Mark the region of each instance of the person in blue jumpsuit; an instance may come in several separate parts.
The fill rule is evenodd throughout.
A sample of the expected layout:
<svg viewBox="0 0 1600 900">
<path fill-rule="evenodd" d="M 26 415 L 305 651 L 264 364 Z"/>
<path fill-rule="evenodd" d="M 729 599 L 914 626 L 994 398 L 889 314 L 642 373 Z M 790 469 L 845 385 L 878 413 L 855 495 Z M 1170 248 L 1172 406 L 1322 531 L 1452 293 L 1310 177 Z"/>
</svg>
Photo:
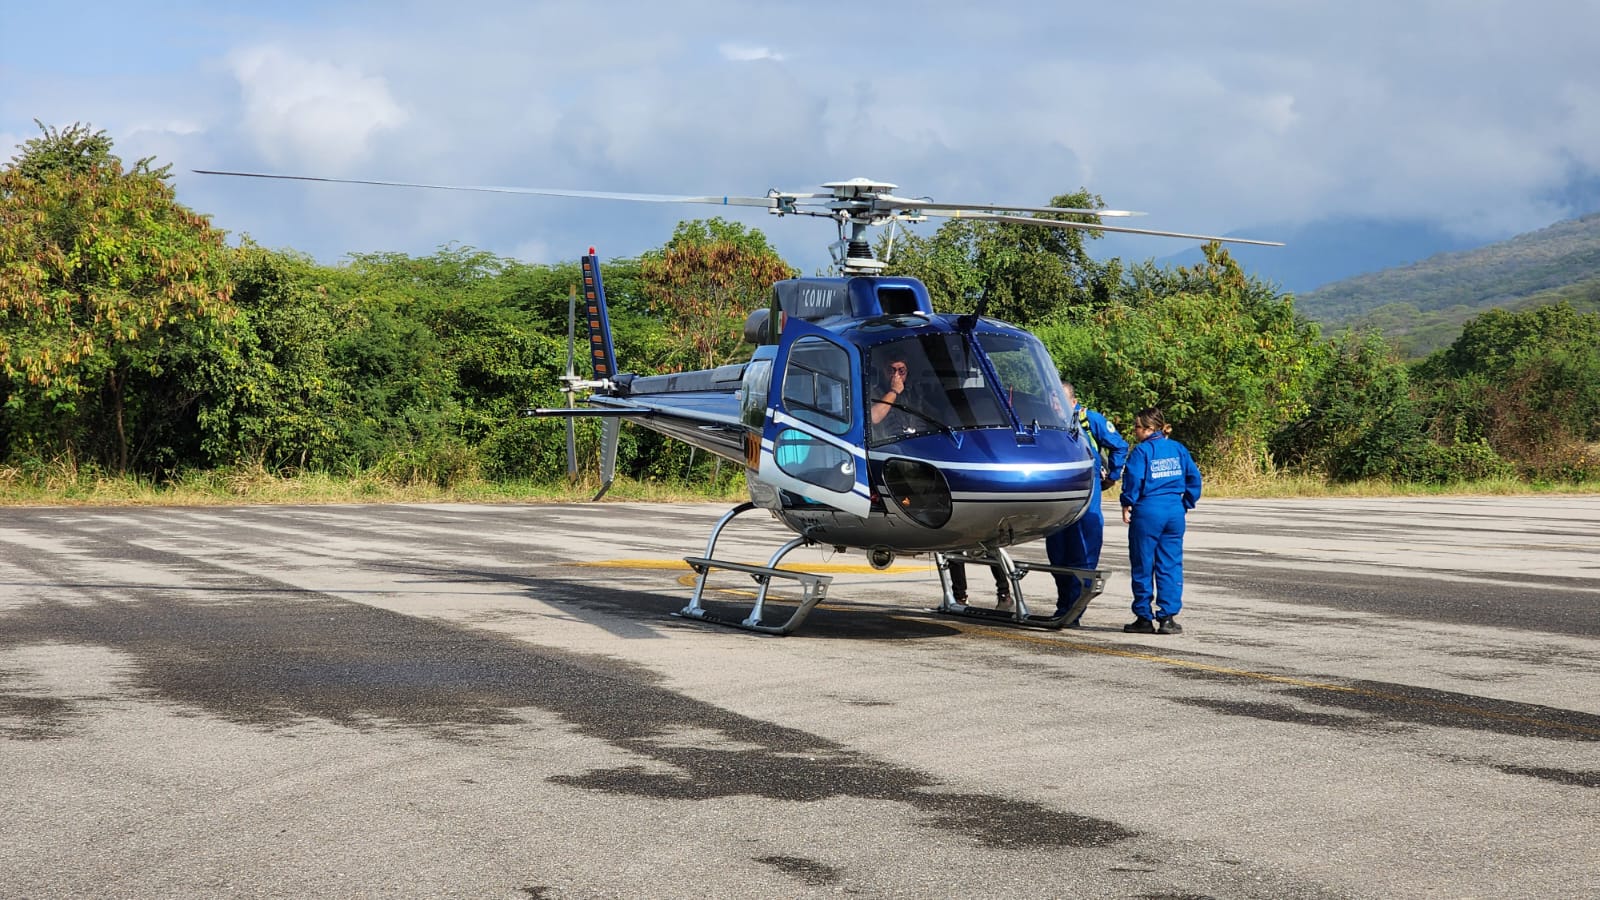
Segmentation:
<svg viewBox="0 0 1600 900">
<path fill-rule="evenodd" d="M 1160 408 L 1150 407 L 1137 413 L 1134 430 L 1138 443 L 1127 457 L 1121 499 L 1123 522 L 1129 525 L 1129 545 L 1134 621 L 1124 626 L 1124 632 L 1150 634 L 1179 634 L 1183 629 L 1176 619 L 1182 608 L 1183 548 L 1187 511 L 1195 506 L 1202 493 L 1202 477 L 1187 448 L 1168 436 L 1171 429 Z"/>
<path fill-rule="evenodd" d="M 1085 513 L 1078 521 L 1046 536 L 1046 553 L 1052 565 L 1092 570 L 1097 568 L 1103 544 L 1104 518 L 1101 506 L 1102 490 L 1110 488 L 1120 475 L 1129 451 L 1128 443 L 1102 414 L 1085 408 L 1077 402 L 1073 385 L 1063 381 L 1062 386 L 1068 406 L 1064 413 L 1077 421 L 1099 466 Z M 1060 573 L 1055 575 L 1058 591 L 1057 616 L 1066 615 L 1084 590 L 1077 576 Z M 1082 611 L 1073 621 L 1064 623 L 1065 627 L 1079 627 Z"/>
</svg>

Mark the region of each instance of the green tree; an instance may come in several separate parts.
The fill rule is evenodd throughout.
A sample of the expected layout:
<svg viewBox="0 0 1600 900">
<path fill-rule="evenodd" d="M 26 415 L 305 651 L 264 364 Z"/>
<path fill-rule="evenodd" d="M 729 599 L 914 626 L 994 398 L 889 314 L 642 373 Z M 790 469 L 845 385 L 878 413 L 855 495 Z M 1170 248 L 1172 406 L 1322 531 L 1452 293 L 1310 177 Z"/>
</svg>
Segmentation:
<svg viewBox="0 0 1600 900">
<path fill-rule="evenodd" d="M 330 363 L 329 348 L 334 336 L 354 326 L 356 317 L 340 286 L 343 276 L 335 269 L 319 266 L 302 254 L 266 250 L 247 241 L 233 256 L 231 272 L 238 315 L 229 325 L 233 339 L 218 343 L 188 362 L 205 388 L 199 418 L 208 465 L 253 465 L 276 473 L 288 468 L 321 469 L 337 457 L 342 436 L 336 415 L 343 386 Z"/>
<path fill-rule="evenodd" d="M 1426 432 L 1424 419 L 1413 398 L 1406 368 L 1397 361 L 1389 344 L 1378 332 L 1344 332 L 1329 343 L 1329 357 L 1314 376 L 1305 413 L 1284 427 L 1273 438 L 1272 446 L 1275 462 L 1304 471 L 1322 473 L 1337 481 L 1399 476 L 1407 460 L 1425 452 Z"/>
<path fill-rule="evenodd" d="M 22 152 L 11 160 L 11 165 L 18 177 L 25 180 L 40 181 L 53 174 L 64 173 L 87 175 L 112 159 L 113 141 L 102 131 L 91 131 L 79 122 L 63 131 L 50 127 L 35 118 L 34 123 L 43 133 L 42 137 L 29 140 L 21 146 Z"/>
<path fill-rule="evenodd" d="M 1087 254 L 1086 241 L 1100 237 L 1099 232 L 960 218 L 947 221 L 928 238 L 908 233 L 897 237 L 890 254 L 887 234 L 880 238 L 877 253 L 889 257 L 888 273 L 916 277 L 926 285 L 937 311 L 965 314 L 985 302 L 986 314 L 1027 327 L 1051 318 L 1084 313 L 1107 302 L 1120 278 L 1119 264 L 1098 264 Z M 1105 207 L 1100 197 L 1081 191 L 1053 197 L 1048 205 L 1062 208 L 1095 209 Z M 1098 220 L 1082 214 L 1044 214 L 1035 218 L 1091 223 Z"/>
<path fill-rule="evenodd" d="M 1127 422 L 1142 406 L 1162 406 L 1199 457 L 1210 465 L 1257 471 L 1269 467 L 1268 437 L 1305 412 L 1310 379 L 1325 349 L 1316 325 L 1295 314 L 1292 300 L 1245 273 L 1218 243 L 1205 246 L 1206 262 L 1193 267 L 1162 271 L 1149 264 L 1132 272 L 1132 287 L 1088 321 L 1092 350 L 1086 353 L 1082 339 L 1051 347 L 1069 377 L 1077 378 L 1104 409 Z"/>
<path fill-rule="evenodd" d="M 1491 310 L 1469 321 L 1455 342 L 1416 366 L 1416 379 L 1425 387 L 1432 433 L 1443 443 L 1481 441 L 1515 463 L 1529 477 L 1562 481 L 1600 478 L 1600 456 L 1593 444 L 1600 439 L 1600 314 L 1580 312 L 1562 302 L 1520 311 Z"/>
<path fill-rule="evenodd" d="M 743 322 L 751 311 L 767 306 L 773 283 L 794 276 L 796 271 L 778 256 L 760 231 L 718 218 L 681 222 L 663 250 L 646 254 L 641 260 L 641 275 L 646 296 L 669 338 L 682 348 L 674 361 L 682 366 L 705 369 L 730 361 L 743 342 Z"/>
<path fill-rule="evenodd" d="M 185 383 L 188 373 L 171 367 L 181 345 L 205 345 L 220 338 L 231 314 L 222 235 L 203 217 L 176 202 L 167 166 L 155 168 L 147 158 L 125 168 L 105 134 L 77 124 L 61 131 L 41 125 L 44 134 L 27 142 L 0 174 L 0 372 L 8 382 L 4 430 L 8 454 L 63 455 L 73 461 L 85 455 L 116 471 L 128 471 L 142 450 L 191 442 L 196 390 Z M 158 467 L 178 460 L 147 460 Z"/>
<path fill-rule="evenodd" d="M 578 276 L 576 264 L 537 268 L 464 247 L 445 247 L 431 257 L 411 258 L 396 254 L 358 255 L 347 269 L 358 322 L 329 347 L 334 367 L 351 400 L 344 428 L 352 464 L 372 466 L 403 480 L 434 480 L 444 484 L 479 470 L 493 477 L 559 477 L 565 471 L 564 422 L 519 417 L 523 408 L 562 405 L 558 377 L 565 369 L 567 292 Z M 591 421 L 579 423 L 580 453 L 594 456 L 598 430 Z M 619 454 L 619 464 L 627 466 L 628 456 Z"/>
</svg>

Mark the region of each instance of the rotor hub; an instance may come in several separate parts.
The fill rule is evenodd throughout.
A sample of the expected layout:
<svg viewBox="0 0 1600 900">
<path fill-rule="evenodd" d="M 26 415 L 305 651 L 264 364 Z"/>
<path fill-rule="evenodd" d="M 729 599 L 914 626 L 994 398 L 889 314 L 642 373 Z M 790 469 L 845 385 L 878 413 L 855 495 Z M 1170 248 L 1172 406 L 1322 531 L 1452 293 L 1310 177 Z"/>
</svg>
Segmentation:
<svg viewBox="0 0 1600 900">
<path fill-rule="evenodd" d="M 876 195 L 890 193 L 899 186 L 890 183 L 876 182 L 866 178 L 856 177 L 847 180 L 823 183 L 822 187 L 830 190 L 836 199 L 858 199 L 865 198 L 876 199 Z"/>
</svg>

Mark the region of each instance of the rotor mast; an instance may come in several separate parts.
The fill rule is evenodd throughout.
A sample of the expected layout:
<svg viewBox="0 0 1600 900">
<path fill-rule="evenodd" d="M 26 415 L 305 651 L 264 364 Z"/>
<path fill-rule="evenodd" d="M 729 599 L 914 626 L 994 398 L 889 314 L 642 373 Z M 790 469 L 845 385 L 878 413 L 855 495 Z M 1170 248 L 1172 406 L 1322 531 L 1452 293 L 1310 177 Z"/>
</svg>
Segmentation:
<svg viewBox="0 0 1600 900">
<path fill-rule="evenodd" d="M 834 260 L 844 275 L 874 275 L 886 268 L 887 263 L 874 257 L 867 238 L 868 229 L 894 219 L 897 209 L 882 206 L 880 198 L 890 197 L 898 185 L 857 177 L 845 181 L 827 182 L 820 186 L 832 192 L 834 200 L 828 204 L 839 224 L 840 241 L 830 247 Z"/>
</svg>

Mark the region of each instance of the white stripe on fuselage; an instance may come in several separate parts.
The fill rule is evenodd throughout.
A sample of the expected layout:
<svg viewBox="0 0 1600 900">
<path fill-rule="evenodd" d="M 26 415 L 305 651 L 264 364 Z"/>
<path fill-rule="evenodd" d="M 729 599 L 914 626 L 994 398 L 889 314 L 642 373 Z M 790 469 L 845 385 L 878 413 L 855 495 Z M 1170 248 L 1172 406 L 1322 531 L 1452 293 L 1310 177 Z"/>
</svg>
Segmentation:
<svg viewBox="0 0 1600 900">
<path fill-rule="evenodd" d="M 952 501 L 981 502 L 1057 502 L 1084 499 L 1089 495 L 1090 491 L 1044 492 L 952 492 Z"/>
<path fill-rule="evenodd" d="M 990 472 L 1014 472 L 1025 475 L 1048 472 L 1069 472 L 1089 469 L 1095 464 L 1087 460 L 1050 463 L 972 463 L 923 460 L 941 469 L 963 471 Z"/>
<path fill-rule="evenodd" d="M 804 426 L 796 429 L 810 436 L 850 453 L 858 459 L 866 460 L 866 452 L 864 448 L 822 431 L 816 424 L 801 420 L 781 411 L 769 409 L 772 420 L 775 424 L 786 427 Z M 763 448 L 771 448 L 772 441 L 763 438 Z"/>
</svg>

